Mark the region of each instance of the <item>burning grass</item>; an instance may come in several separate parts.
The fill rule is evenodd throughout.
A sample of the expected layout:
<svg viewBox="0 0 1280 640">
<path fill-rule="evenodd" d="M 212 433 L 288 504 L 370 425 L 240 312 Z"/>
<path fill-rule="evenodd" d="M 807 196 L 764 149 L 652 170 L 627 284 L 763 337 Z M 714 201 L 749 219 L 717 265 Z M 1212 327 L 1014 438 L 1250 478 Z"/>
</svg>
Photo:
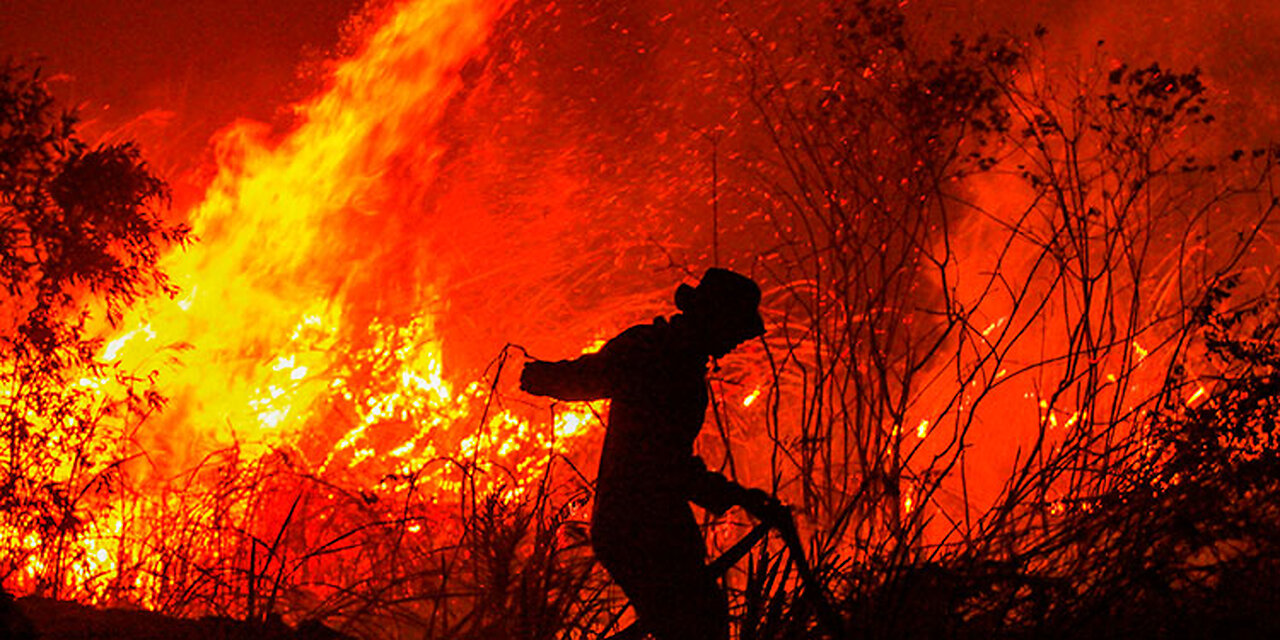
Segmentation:
<svg viewBox="0 0 1280 640">
<path fill-rule="evenodd" d="M 1224 151 L 1214 133 L 1209 89 L 1196 71 L 1055 63 L 1036 40 L 961 39 L 942 47 L 920 40 L 896 5 L 868 1 L 814 10 L 807 25 L 773 13 L 695 12 L 650 23 L 723 27 L 716 59 L 697 59 L 692 72 L 736 88 L 715 120 L 717 251 L 763 283 L 769 335 L 717 372 L 702 453 L 745 484 L 768 487 L 795 506 L 808 556 L 849 637 L 1161 636 L 1231 624 L 1273 633 L 1276 528 L 1273 418 L 1275 149 Z M 200 244 L 158 261 L 183 292 L 133 302 L 107 340 L 75 332 L 71 359 L 39 378 L 27 351 L 6 351 L 8 469 L 4 587 L 96 604 L 128 604 L 176 616 L 219 615 L 255 623 L 320 621 L 345 633 L 372 638 L 589 638 L 624 627 L 632 614 L 590 556 L 585 533 L 604 406 L 538 406 L 512 388 L 522 349 L 488 344 L 494 332 L 530 333 L 535 353 L 573 351 L 663 305 L 672 274 L 704 261 L 681 227 L 697 228 L 695 214 L 673 215 L 648 228 L 672 187 L 632 179 L 668 153 L 632 138 L 634 121 L 618 114 L 624 133 L 547 122 L 565 141 L 535 131 L 557 94 L 546 74 L 562 52 L 519 39 L 585 9 L 412 1 L 385 7 L 363 46 L 336 66 L 329 91 L 298 107 L 300 126 L 277 141 L 235 128 L 206 200 L 190 214 Z M 784 545 L 772 536 L 726 574 L 741 639 L 827 637 Z M 705 523 L 712 552 L 728 549 L 751 524 L 740 514 Z M 681 82 L 672 82 L 653 118 L 699 113 Z M 588 84 L 563 89 L 566 109 L 588 119 L 602 112 Z M 607 140 L 633 142 L 634 164 L 592 163 Z M 34 402 L 27 378 L 61 389 L 62 404 Z M 619 15 L 614 34 L 630 48 L 636 36 Z M 640 101 L 655 89 L 641 82 L 626 95 Z M 537 336 L 551 325 L 571 337 L 556 341 Z M 650 279 L 601 277 L 622 268 Z M 488 127 L 498 144 L 468 135 Z M 15 454 L 42 443 L 50 455 Z"/>
</svg>

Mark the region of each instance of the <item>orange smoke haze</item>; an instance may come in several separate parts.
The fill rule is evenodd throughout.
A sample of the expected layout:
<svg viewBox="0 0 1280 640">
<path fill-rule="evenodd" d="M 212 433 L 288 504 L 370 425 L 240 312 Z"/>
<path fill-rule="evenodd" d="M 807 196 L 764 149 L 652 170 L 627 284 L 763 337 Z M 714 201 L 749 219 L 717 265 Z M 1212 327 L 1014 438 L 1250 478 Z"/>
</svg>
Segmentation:
<svg viewBox="0 0 1280 640">
<path fill-rule="evenodd" d="M 487 488 L 516 492 L 557 454 L 591 449 L 600 426 L 590 407 L 575 407 L 549 422 L 545 408 L 495 400 L 488 390 L 510 391 L 517 367 L 503 358 L 507 341 L 545 359 L 567 357 L 633 323 L 670 310 L 670 293 L 680 280 L 711 265 L 712 159 L 716 152 L 718 212 L 747 221 L 720 237 L 723 264 L 752 273 L 761 244 L 742 229 L 758 218 L 749 197 L 724 185 L 747 179 L 732 166 L 756 141 L 738 133 L 752 118 L 722 89 L 733 75 L 715 46 L 732 33 L 734 11 L 759 11 L 784 21 L 784 3 L 692 9 L 677 1 L 544 3 L 506 0 L 404 0 L 366 8 L 345 55 L 311 65 L 325 70 L 293 85 L 317 88 L 281 115 L 277 85 L 288 84 L 299 59 L 289 47 L 332 48 L 329 38 L 352 3 L 284 3 L 276 19 L 228 20 L 211 8 L 193 14 L 204 38 L 180 34 L 147 3 L 112 4 L 109 27 L 130 45 L 104 58 L 54 35 L 105 27 L 93 10 L 65 23 L 50 3 L 22 2 L 0 36 L 7 47 L 53 46 L 51 65 L 74 67 L 67 91 L 91 104 L 91 132 L 137 134 L 174 179 L 200 188 L 178 203 L 200 241 L 163 261 L 182 293 L 174 300 L 149 300 L 107 335 L 102 359 L 142 375 L 154 370 L 169 407 L 136 434 L 157 479 L 171 478 L 218 449 L 237 444 L 254 453 L 287 448 L 319 476 L 351 476 L 364 486 L 382 486 L 387 475 L 422 473 L 444 492 L 458 488 L 455 470 L 440 460 L 491 457 L 515 482 L 494 473 Z M 1264 104 L 1280 88 L 1257 80 L 1279 51 L 1280 11 L 1261 6 L 1197 17 L 1211 3 L 1068 3 L 1072 9 L 1038 15 L 1024 3 L 984 0 L 970 7 L 914 5 L 940 31 L 1048 24 L 1067 58 L 1102 37 L 1118 50 L 1205 68 L 1223 87 L 1250 86 L 1244 104 Z M 738 412 L 761 411 L 759 374 L 730 367 L 721 391 Z M 1009 387 L 1007 421 L 1076 420 L 1067 413 L 1047 415 L 1023 387 Z M 913 415 L 904 428 L 922 439 L 939 426 Z M 1259 130 L 1272 130 L 1275 111 L 1260 110 Z M 181 64 L 152 68 L 160 50 Z M 957 248 L 981 256 L 980 236 Z M 1002 331 L 1004 319 L 992 308 L 990 332 Z M 759 442 L 762 434 L 738 432 L 738 443 Z M 996 201 L 995 187 L 979 184 L 974 191 Z M 254 55 L 225 56 L 252 41 Z M 208 149 L 203 142 L 214 123 L 221 131 Z M 748 347 L 742 359 L 763 360 L 758 347 Z M 1207 43 L 1207 58 L 1183 58 Z M 219 61 L 211 81 L 201 66 Z M 138 115 L 170 112 L 158 121 Z M 747 480 L 763 472 L 741 468 Z"/>
</svg>

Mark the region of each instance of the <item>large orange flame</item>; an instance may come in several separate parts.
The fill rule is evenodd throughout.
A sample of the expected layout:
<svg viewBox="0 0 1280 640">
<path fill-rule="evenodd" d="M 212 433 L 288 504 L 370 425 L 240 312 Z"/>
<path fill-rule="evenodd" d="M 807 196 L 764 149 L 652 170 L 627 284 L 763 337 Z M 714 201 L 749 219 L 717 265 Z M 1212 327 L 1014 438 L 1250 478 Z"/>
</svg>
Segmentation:
<svg viewBox="0 0 1280 640">
<path fill-rule="evenodd" d="M 505 0 L 416 0 L 390 6 L 356 54 L 335 64 L 326 90 L 296 108 L 297 127 L 276 139 L 260 125 L 244 121 L 229 128 L 220 139 L 218 171 L 204 198 L 188 215 L 199 242 L 164 258 L 164 267 L 183 291 L 176 300 L 155 299 L 139 307 L 106 343 L 99 357 L 106 363 L 139 375 L 153 374 L 170 410 L 144 423 L 136 436 L 157 484 L 191 467 L 211 451 L 233 445 L 251 457 L 284 447 L 301 454 L 313 472 L 355 474 L 371 489 L 395 490 L 384 479 L 406 473 L 444 494 L 459 488 L 455 467 L 437 461 L 466 461 L 480 469 L 496 463 L 509 473 L 472 490 L 518 495 L 571 439 L 587 432 L 594 419 L 592 408 L 560 412 L 551 424 L 536 425 L 508 410 L 488 407 L 489 385 L 446 377 L 432 315 L 438 300 L 420 266 L 401 252 L 413 232 L 387 210 L 405 205 L 397 190 L 425 191 L 436 178 L 444 145 L 433 134 L 463 85 L 464 65 L 481 54 L 492 25 L 505 9 Z M 93 598 L 92 581 L 109 580 L 124 557 L 122 529 L 142 512 L 162 513 L 165 499 L 157 490 L 157 505 L 135 504 L 98 521 L 79 541 L 85 560 L 70 567 L 71 596 Z M 23 573 L 33 579 L 47 570 L 34 555 Z M 106 390 L 111 380 L 86 377 L 81 384 Z M 36 550 L 43 542 L 34 533 L 25 546 Z"/>
<path fill-rule="evenodd" d="M 137 316 L 134 327 L 109 344 L 102 357 L 141 368 L 154 367 L 156 348 L 179 348 L 180 366 L 166 368 L 161 382 L 175 409 L 168 419 L 224 443 L 233 438 L 272 445 L 304 425 L 318 403 L 335 395 L 353 397 L 341 360 L 359 348 L 395 350 L 397 392 L 447 403 L 453 395 L 441 376 L 438 341 L 431 328 L 431 291 L 426 287 L 394 302 L 406 305 L 385 314 L 395 319 L 394 326 L 378 325 L 383 300 L 364 297 L 371 265 L 389 257 L 389 223 L 378 205 L 387 195 L 386 173 L 391 165 L 410 166 L 413 174 L 401 178 L 424 184 L 432 182 L 441 148 L 429 135 L 461 84 L 459 70 L 479 51 L 503 3 L 432 0 L 396 6 L 355 56 L 336 64 L 328 90 L 296 108 L 300 124 L 282 139 L 274 140 L 251 122 L 233 126 L 222 140 L 219 173 L 190 219 L 200 241 L 189 250 L 171 255 L 164 264 L 185 293 L 176 303 L 155 302 Z M 387 415 L 402 407 L 391 397 L 362 399 L 364 420 Z"/>
</svg>

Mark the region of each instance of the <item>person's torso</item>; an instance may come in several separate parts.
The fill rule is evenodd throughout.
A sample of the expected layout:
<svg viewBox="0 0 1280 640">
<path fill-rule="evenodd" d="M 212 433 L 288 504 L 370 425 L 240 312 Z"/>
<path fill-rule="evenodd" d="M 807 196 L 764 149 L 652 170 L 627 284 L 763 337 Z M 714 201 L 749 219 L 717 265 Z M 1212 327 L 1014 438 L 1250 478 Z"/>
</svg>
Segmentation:
<svg viewBox="0 0 1280 640">
<path fill-rule="evenodd" d="M 694 442 L 702 426 L 708 402 L 705 364 L 672 347 L 667 326 L 656 325 L 642 335 L 623 361 L 622 380 L 616 385 L 610 406 L 608 427 L 600 461 L 597 492 L 627 499 L 683 491 Z"/>
</svg>

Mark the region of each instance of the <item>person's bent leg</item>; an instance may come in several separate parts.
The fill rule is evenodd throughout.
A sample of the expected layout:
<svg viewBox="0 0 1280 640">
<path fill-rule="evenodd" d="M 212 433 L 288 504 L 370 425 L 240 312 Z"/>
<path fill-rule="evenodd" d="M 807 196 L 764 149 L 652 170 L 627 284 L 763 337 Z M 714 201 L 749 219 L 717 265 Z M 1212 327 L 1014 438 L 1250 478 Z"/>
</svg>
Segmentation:
<svg viewBox="0 0 1280 640">
<path fill-rule="evenodd" d="M 663 584 L 646 585 L 643 589 L 635 589 L 638 597 L 632 599 L 642 623 L 659 640 L 729 640 L 727 600 L 717 581 L 705 570 L 695 575 L 673 576 L 672 580 Z"/>
<path fill-rule="evenodd" d="M 593 543 L 598 558 L 623 590 L 635 609 L 642 625 L 659 640 L 727 640 L 729 636 L 727 602 L 724 591 L 705 563 L 705 547 L 701 533 L 686 502 L 659 515 L 652 513 L 653 505 L 645 505 L 648 517 L 627 523 L 626 527 L 617 527 L 621 519 L 610 522 L 596 522 L 593 528 Z"/>
</svg>

